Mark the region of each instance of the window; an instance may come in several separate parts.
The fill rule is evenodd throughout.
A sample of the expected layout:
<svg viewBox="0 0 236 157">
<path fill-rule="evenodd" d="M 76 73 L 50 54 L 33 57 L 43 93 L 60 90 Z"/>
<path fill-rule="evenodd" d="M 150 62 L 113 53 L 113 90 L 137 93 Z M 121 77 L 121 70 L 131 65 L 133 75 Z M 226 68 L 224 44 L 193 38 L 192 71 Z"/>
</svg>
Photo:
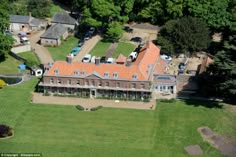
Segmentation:
<svg viewBox="0 0 236 157">
<path fill-rule="evenodd" d="M 79 71 L 77 70 L 75 70 L 74 73 L 74 75 L 78 76 L 79 75 Z"/>
<path fill-rule="evenodd" d="M 92 86 L 95 86 L 95 81 L 93 79 L 92 84 Z"/>
<path fill-rule="evenodd" d="M 104 75 L 104 77 L 109 77 L 109 72 L 105 72 Z"/>
<path fill-rule="evenodd" d="M 80 80 L 77 80 L 77 85 L 80 85 Z"/>
<path fill-rule="evenodd" d="M 55 75 L 58 75 L 59 73 L 59 69 L 55 69 L 54 71 Z"/>
<path fill-rule="evenodd" d="M 85 86 L 89 85 L 88 81 L 86 80 L 85 82 Z"/>
<path fill-rule="evenodd" d="M 118 77 L 118 73 L 116 71 L 114 74 L 113 72 L 113 77 L 116 78 Z"/>
<path fill-rule="evenodd" d="M 133 74 L 132 78 L 135 80 L 137 80 L 138 76 L 137 74 Z"/>
<path fill-rule="evenodd" d="M 116 84 L 116 88 L 120 88 L 120 83 L 118 81 Z"/>
<path fill-rule="evenodd" d="M 142 84 L 140 85 L 141 89 L 144 89 L 146 87 L 144 86 L 146 85 Z"/>
<path fill-rule="evenodd" d="M 98 86 L 101 87 L 102 86 L 102 82 L 100 81 L 99 80 Z"/>
<path fill-rule="evenodd" d="M 132 83 L 131 86 L 131 88 L 136 88 L 136 84 L 134 83 Z"/>
<path fill-rule="evenodd" d="M 53 78 L 50 79 L 50 84 L 53 84 L 54 82 Z"/>
<path fill-rule="evenodd" d="M 61 84 L 61 80 L 59 78 L 57 81 L 57 84 Z"/>
<path fill-rule="evenodd" d="M 106 82 L 106 86 L 108 87 L 109 86 L 109 82 Z"/>
<path fill-rule="evenodd" d="M 68 80 L 67 82 L 70 86 L 71 84 L 71 80 Z"/>
<path fill-rule="evenodd" d="M 85 76 L 86 72 L 84 69 L 82 72 L 82 76 Z"/>
</svg>

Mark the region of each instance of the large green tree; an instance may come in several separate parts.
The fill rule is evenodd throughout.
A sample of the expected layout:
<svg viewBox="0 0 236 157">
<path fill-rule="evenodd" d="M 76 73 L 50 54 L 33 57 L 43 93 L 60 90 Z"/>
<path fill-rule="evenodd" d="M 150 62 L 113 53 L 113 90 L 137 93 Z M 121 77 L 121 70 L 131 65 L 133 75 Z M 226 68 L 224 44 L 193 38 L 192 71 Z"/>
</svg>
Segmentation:
<svg viewBox="0 0 236 157">
<path fill-rule="evenodd" d="M 106 37 L 109 39 L 110 39 L 115 42 L 116 41 L 118 41 L 122 35 L 123 31 L 123 28 L 121 24 L 117 22 L 113 22 L 108 25 L 108 29 L 106 33 Z"/>
<path fill-rule="evenodd" d="M 232 31 L 229 36 L 224 43 L 224 44 L 221 50 L 216 53 L 213 64 L 210 65 L 206 72 L 201 75 L 199 81 L 202 93 L 209 96 L 217 96 L 231 101 L 232 102 L 236 102 L 236 38 L 235 31 Z"/>
<path fill-rule="evenodd" d="M 161 46 L 163 50 L 172 53 L 180 53 L 178 52 L 185 53 L 191 53 L 195 51 L 206 49 L 208 46 L 210 41 L 209 32 L 208 28 L 205 22 L 198 18 L 196 18 L 188 16 L 189 17 L 184 17 L 177 20 L 171 20 L 166 23 L 157 38 L 157 44 Z"/>
<path fill-rule="evenodd" d="M 231 25 L 230 24 L 230 14 L 228 11 L 229 0 L 186 0 L 186 9 L 188 9 L 190 15 L 196 17 L 198 17 L 206 21 L 209 27 L 216 28 L 216 29 Z"/>
<path fill-rule="evenodd" d="M 1 3 L 0 8 L 0 15 L 1 19 L 0 26 L 0 57 L 3 57 L 5 54 L 9 52 L 12 46 L 13 42 L 13 41 L 11 36 L 4 34 L 5 30 L 9 28 L 9 8 L 8 8 L 9 6 L 7 0 L 3 0 Z"/>
<path fill-rule="evenodd" d="M 52 6 L 52 1 L 50 0 L 28 0 L 27 6 L 28 10 L 28 11 L 32 13 L 32 16 L 40 18 L 50 17 L 50 10 Z"/>
</svg>

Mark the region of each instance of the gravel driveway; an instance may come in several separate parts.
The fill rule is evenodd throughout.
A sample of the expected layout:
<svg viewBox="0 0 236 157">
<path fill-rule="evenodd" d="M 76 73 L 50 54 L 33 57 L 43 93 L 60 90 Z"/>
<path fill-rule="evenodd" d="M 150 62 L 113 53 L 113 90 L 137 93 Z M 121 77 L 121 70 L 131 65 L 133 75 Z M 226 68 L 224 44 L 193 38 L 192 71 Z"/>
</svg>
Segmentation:
<svg viewBox="0 0 236 157">
<path fill-rule="evenodd" d="M 50 63 L 54 62 L 51 55 L 47 49 L 43 46 L 37 43 L 40 39 L 40 36 L 46 31 L 40 31 L 40 32 L 33 34 L 29 37 L 29 38 L 31 45 L 31 46 L 33 50 L 37 55 L 38 56 L 41 63 L 44 64 Z"/>
</svg>

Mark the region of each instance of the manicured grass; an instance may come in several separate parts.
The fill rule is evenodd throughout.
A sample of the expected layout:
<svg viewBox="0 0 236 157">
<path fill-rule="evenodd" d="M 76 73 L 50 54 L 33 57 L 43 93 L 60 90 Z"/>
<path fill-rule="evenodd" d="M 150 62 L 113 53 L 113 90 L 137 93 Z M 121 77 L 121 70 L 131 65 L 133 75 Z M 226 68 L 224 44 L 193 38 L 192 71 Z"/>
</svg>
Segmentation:
<svg viewBox="0 0 236 157">
<path fill-rule="evenodd" d="M 78 39 L 72 36 L 71 36 L 65 41 L 63 41 L 63 42 L 60 46 L 56 47 L 47 47 L 47 48 L 51 54 L 53 58 L 55 61 L 60 60 L 65 60 L 67 55 L 68 54 L 69 54 L 72 49 L 76 46 L 77 46 L 78 40 Z"/>
<path fill-rule="evenodd" d="M 37 56 L 34 52 L 31 51 L 27 52 L 19 53 L 18 55 L 24 58 L 29 61 L 33 62 L 35 65 L 39 65 L 40 63 L 40 62 Z"/>
<path fill-rule="evenodd" d="M 96 45 L 91 51 L 90 54 L 93 56 L 105 56 L 106 54 L 106 52 L 111 44 L 110 42 L 103 41 L 99 41 Z"/>
<path fill-rule="evenodd" d="M 23 63 L 17 60 L 11 56 L 10 55 L 6 55 L 5 60 L 0 61 L 0 74 L 11 74 L 18 73 L 20 72 L 18 68 L 18 65 Z"/>
<path fill-rule="evenodd" d="M 156 111 L 103 108 L 97 111 L 89 112 L 78 111 L 74 106 L 48 105 L 32 104 L 30 102 L 31 97 L 30 93 L 34 88 L 38 80 L 35 79 L 20 85 L 8 87 L 0 90 L 0 97 L 1 99 L 0 122 L 12 126 L 15 131 L 15 137 L 0 142 L 1 153 L 8 152 L 31 152 L 39 152 L 45 157 L 57 156 L 58 157 L 73 156 L 100 157 L 134 157 L 151 157 L 155 156 L 166 157 L 172 156 L 179 157 L 188 156 L 184 149 L 185 146 L 193 144 L 199 144 L 202 148 L 205 154 L 200 157 L 218 157 L 222 156 L 219 152 L 208 144 L 204 142 L 197 131 L 197 128 L 201 126 L 210 126 L 213 130 L 236 138 L 236 114 L 228 111 L 230 107 L 216 108 L 208 108 L 200 105 L 208 104 L 205 102 L 190 102 L 178 101 L 175 103 L 168 103 L 158 102 Z M 198 107 L 194 106 L 198 103 Z"/>
<path fill-rule="evenodd" d="M 135 45 L 131 44 L 132 43 L 123 42 L 119 42 L 119 43 L 112 56 L 114 57 L 112 58 L 116 58 L 120 55 L 118 54 L 122 54 L 127 57 L 127 55 L 128 57 L 130 53 L 135 49 Z"/>
<path fill-rule="evenodd" d="M 64 11 L 59 5 L 52 3 L 52 6 L 50 12 L 50 13 L 52 17 L 55 13 L 60 12 L 64 12 Z"/>
</svg>

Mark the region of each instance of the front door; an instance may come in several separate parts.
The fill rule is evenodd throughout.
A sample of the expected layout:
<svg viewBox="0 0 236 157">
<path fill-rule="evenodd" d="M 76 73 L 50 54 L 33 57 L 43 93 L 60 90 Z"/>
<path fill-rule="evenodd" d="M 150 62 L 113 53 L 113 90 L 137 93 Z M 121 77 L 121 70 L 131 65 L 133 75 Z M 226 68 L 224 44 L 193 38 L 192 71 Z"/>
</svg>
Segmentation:
<svg viewBox="0 0 236 157">
<path fill-rule="evenodd" d="M 90 92 L 90 97 L 92 98 L 96 98 L 96 89 L 91 89 Z"/>
</svg>

